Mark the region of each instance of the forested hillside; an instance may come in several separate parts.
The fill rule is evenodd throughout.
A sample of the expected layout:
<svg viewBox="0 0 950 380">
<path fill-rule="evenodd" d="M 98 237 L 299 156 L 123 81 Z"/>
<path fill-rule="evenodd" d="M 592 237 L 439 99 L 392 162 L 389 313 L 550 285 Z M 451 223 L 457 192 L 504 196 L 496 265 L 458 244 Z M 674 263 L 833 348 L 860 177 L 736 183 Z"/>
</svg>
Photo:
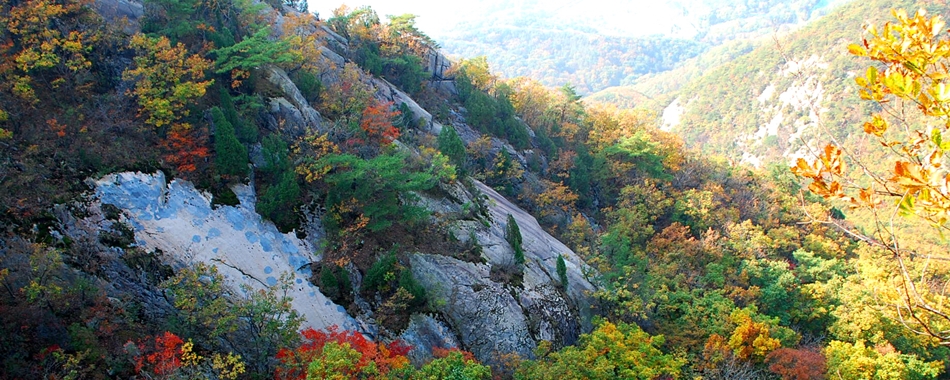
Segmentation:
<svg viewBox="0 0 950 380">
<path fill-rule="evenodd" d="M 836 7 L 841 1 L 705 1 L 671 1 L 646 4 L 635 3 L 621 4 L 594 2 L 583 8 L 566 1 L 544 2 L 526 2 L 515 5 L 488 1 L 475 12 L 480 18 L 470 17 L 449 31 L 440 34 L 440 43 L 448 53 L 465 57 L 486 56 L 493 69 L 507 77 L 526 76 L 549 86 L 572 85 L 582 94 L 590 94 L 612 86 L 631 85 L 644 75 L 668 71 L 690 58 L 729 41 L 751 39 L 784 31 L 813 19 Z M 594 9 L 611 9 L 600 13 Z"/>
<path fill-rule="evenodd" d="M 633 88 L 649 92 L 661 107 L 672 106 L 667 117 L 674 116 L 677 122 L 666 127 L 707 152 L 720 154 L 755 165 L 783 163 L 806 154 L 808 148 L 816 148 L 819 134 L 829 133 L 849 144 L 865 145 L 860 135 L 854 135 L 851 126 L 861 125 L 874 107 L 860 99 L 853 78 L 863 72 L 866 65 L 857 57 L 846 54 L 848 45 L 859 42 L 865 37 L 862 26 L 869 22 L 882 22 L 889 14 L 892 7 L 914 8 L 916 2 L 869 1 L 847 4 L 798 31 L 717 52 L 670 73 L 647 79 Z M 923 3 L 938 14 L 947 9 L 944 5 Z"/>
<path fill-rule="evenodd" d="M 23 378 L 536 379 L 816 379 L 929 379 L 947 377 L 950 360 L 946 292 L 950 267 L 926 254 L 946 246 L 931 227 L 946 228 L 945 194 L 942 131 L 899 139 L 902 132 L 871 121 L 868 135 L 894 137 L 906 158 L 896 177 L 878 176 L 880 187 L 858 188 L 840 162 L 864 151 L 829 147 L 820 158 L 798 162 L 794 174 L 781 164 L 758 168 L 736 164 L 717 154 L 714 137 L 694 138 L 737 123 L 732 119 L 685 112 L 678 128 L 693 124 L 686 139 L 660 128 L 655 111 L 584 103 L 573 86 L 549 87 L 534 79 L 500 77 L 484 58 L 447 62 L 410 14 L 381 18 L 371 8 L 340 8 L 322 22 L 297 1 L 146 0 L 142 3 L 70 0 L 18 0 L 0 5 L 0 228 L 0 378 Z M 927 103 L 926 116 L 947 125 L 945 79 L 950 40 L 931 41 L 942 25 L 904 19 L 884 36 L 910 31 L 919 37 L 906 56 L 888 53 L 902 44 L 888 40 L 850 49 L 868 58 L 834 70 L 890 65 L 880 81 L 868 73 L 864 100 L 855 100 L 848 112 L 877 108 L 892 95 Z M 751 52 L 764 61 L 756 72 L 726 64 L 715 70 L 731 80 L 719 87 L 694 84 L 683 88 L 680 100 L 726 107 L 745 79 L 795 66 L 760 49 Z M 904 214 L 926 216 L 924 224 L 907 218 L 911 230 L 866 229 L 841 210 L 848 198 L 868 216 L 898 197 Z M 836 19 L 824 19 L 801 33 L 845 46 L 860 39 L 834 35 Z M 843 14 L 866 12 L 879 24 L 890 17 L 871 2 L 842 8 Z M 843 36 L 860 36 L 862 26 L 843 23 Z M 812 45 L 787 42 L 790 57 Z M 907 88 L 927 88 L 926 97 L 907 97 Z M 919 230 L 924 240 L 895 248 Z M 796 61 L 824 68 L 822 57 Z"/>
</svg>

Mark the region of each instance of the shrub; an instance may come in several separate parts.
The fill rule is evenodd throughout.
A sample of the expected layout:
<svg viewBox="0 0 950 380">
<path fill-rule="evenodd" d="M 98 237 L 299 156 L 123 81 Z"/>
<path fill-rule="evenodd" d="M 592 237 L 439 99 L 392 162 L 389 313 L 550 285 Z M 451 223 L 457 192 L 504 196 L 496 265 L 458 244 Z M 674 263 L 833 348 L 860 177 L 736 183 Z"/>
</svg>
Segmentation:
<svg viewBox="0 0 950 380">
<path fill-rule="evenodd" d="M 368 269 L 363 280 L 363 290 L 384 290 L 390 281 L 395 278 L 395 273 L 394 271 L 397 260 L 395 254 L 391 253 L 381 258 Z"/>
</svg>

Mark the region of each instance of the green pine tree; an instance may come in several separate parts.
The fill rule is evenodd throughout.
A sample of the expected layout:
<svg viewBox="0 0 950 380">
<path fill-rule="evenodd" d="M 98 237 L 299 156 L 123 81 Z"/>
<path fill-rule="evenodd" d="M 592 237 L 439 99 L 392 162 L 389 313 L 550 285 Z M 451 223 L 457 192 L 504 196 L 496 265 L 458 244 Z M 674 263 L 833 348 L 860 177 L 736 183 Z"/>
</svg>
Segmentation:
<svg viewBox="0 0 950 380">
<path fill-rule="evenodd" d="M 461 167 L 465 160 L 466 155 L 465 145 L 453 126 L 447 125 L 442 128 L 437 140 L 439 151 L 449 158 L 457 167 Z"/>
<path fill-rule="evenodd" d="M 215 162 L 218 173 L 222 175 L 236 177 L 243 177 L 247 175 L 248 171 L 248 153 L 246 148 L 237 138 L 233 127 L 219 107 L 215 107 L 211 110 L 215 131 L 215 152 L 216 150 Z"/>
<path fill-rule="evenodd" d="M 559 254 L 557 259 L 556 266 L 556 271 L 560 281 L 563 288 L 566 289 L 568 285 L 568 281 L 566 265 L 565 261 L 562 255 Z"/>
<path fill-rule="evenodd" d="M 516 221 L 510 213 L 508 216 L 505 233 L 505 237 L 514 250 L 514 257 L 516 264 L 524 264 L 525 260 L 522 244 L 522 236 L 520 232 L 520 229 Z"/>
<path fill-rule="evenodd" d="M 228 91 L 225 87 L 219 87 L 220 106 L 224 115 L 234 128 L 238 140 L 245 144 L 252 144 L 257 142 L 259 136 L 259 132 L 257 126 L 249 122 L 238 113 L 231 97 Z"/>
</svg>

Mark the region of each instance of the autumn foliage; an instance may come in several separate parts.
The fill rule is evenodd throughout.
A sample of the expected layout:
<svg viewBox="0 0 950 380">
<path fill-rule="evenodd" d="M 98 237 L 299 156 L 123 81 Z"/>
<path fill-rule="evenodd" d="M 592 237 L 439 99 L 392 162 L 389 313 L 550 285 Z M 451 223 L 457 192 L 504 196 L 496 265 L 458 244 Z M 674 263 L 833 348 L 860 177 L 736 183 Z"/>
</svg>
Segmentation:
<svg viewBox="0 0 950 380">
<path fill-rule="evenodd" d="M 149 372 L 160 376 L 171 374 L 181 367 L 181 348 L 184 342 L 181 338 L 171 332 L 166 332 L 162 334 L 145 340 L 137 345 L 138 352 L 134 359 L 136 373 L 142 373 Z"/>
<path fill-rule="evenodd" d="M 382 145 L 388 145 L 398 138 L 400 134 L 399 130 L 392 124 L 393 118 L 399 115 L 399 111 L 392 108 L 393 102 L 381 102 L 375 99 L 363 110 L 360 122 L 360 128 L 366 135 L 370 143 Z"/>
<path fill-rule="evenodd" d="M 359 332 L 345 330 L 341 330 L 336 326 L 331 326 L 326 331 L 309 328 L 301 332 L 303 343 L 295 349 L 285 348 L 279 351 L 277 358 L 280 362 L 275 375 L 275 379 L 307 379 L 308 365 L 324 356 L 324 348 L 328 343 L 332 343 L 355 350 L 359 355 L 355 363 L 347 368 L 347 372 L 352 375 L 366 373 L 365 369 L 370 366 L 375 367 L 375 372 L 382 376 L 393 370 L 401 369 L 409 364 L 406 355 L 411 347 L 400 341 L 395 341 L 388 344 L 372 342 Z"/>
<path fill-rule="evenodd" d="M 193 172 L 197 170 L 197 164 L 203 159 L 209 157 L 210 153 L 207 144 L 207 138 L 203 129 L 189 128 L 179 125 L 177 125 L 171 129 L 162 145 L 167 154 L 162 157 L 180 172 L 185 173 Z"/>
<path fill-rule="evenodd" d="M 766 362 L 770 371 L 779 375 L 785 380 L 803 380 L 821 378 L 825 372 L 826 368 L 826 359 L 821 353 L 802 349 L 781 348 L 769 354 L 766 358 Z"/>
<path fill-rule="evenodd" d="M 177 122 L 180 118 L 189 115 L 188 105 L 194 100 L 203 96 L 213 80 L 205 80 L 205 71 L 211 69 L 213 62 L 196 54 L 189 55 L 187 47 L 181 43 L 174 44 L 166 37 L 154 38 L 141 34 L 131 37 L 130 44 L 138 53 L 134 59 L 135 67 L 123 72 L 123 79 L 135 81 L 135 88 L 129 92 L 137 97 L 141 115 L 146 118 L 145 123 L 159 128 Z"/>
</svg>

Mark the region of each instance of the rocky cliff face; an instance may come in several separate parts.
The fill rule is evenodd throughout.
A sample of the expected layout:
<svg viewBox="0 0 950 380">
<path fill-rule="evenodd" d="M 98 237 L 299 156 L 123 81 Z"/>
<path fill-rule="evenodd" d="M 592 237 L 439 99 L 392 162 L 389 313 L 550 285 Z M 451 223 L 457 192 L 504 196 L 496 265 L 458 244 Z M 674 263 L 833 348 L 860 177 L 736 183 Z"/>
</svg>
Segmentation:
<svg viewBox="0 0 950 380">
<path fill-rule="evenodd" d="M 289 294 L 294 298 L 293 306 L 306 320 L 306 325 L 317 329 L 336 325 L 349 329 L 358 329 L 357 321 L 348 316 L 343 308 L 334 304 L 309 283 L 309 264 L 314 261 L 314 248 L 312 244 L 293 235 L 280 233 L 272 223 L 263 220 L 254 210 L 255 199 L 251 187 L 237 186 L 234 190 L 241 201 L 241 205 L 212 207 L 210 195 L 198 191 L 188 181 L 174 180 L 167 184 L 163 173 L 149 174 L 127 172 L 108 175 L 94 182 L 96 203 L 114 205 L 123 211 L 126 222 L 133 227 L 137 246 L 150 250 L 161 250 L 176 266 L 191 265 L 200 262 L 216 265 L 223 276 L 238 290 L 242 284 L 257 289 L 277 285 L 282 275 L 289 276 L 293 286 Z"/>
<path fill-rule="evenodd" d="M 549 340 L 561 345 L 574 343 L 580 333 L 590 330 L 590 293 L 594 288 L 585 276 L 586 265 L 569 249 L 541 229 L 534 218 L 485 185 L 475 182 L 474 192 L 485 194 L 490 217 L 482 221 L 458 219 L 453 227 L 456 235 L 474 237 L 482 248 L 484 263 L 466 262 L 434 252 L 411 254 L 412 273 L 431 293 L 432 303 L 448 326 L 432 316 L 415 316 L 402 338 L 419 347 L 464 347 L 490 363 L 495 354 L 514 352 L 528 358 L 539 340 Z M 293 284 L 294 307 L 306 318 L 306 327 L 324 328 L 333 325 L 370 332 L 372 321 L 359 321 L 349 316 L 342 307 L 333 303 L 309 282 L 309 265 L 320 251 L 314 244 L 290 234 L 282 234 L 254 211 L 253 190 L 246 186 L 234 187 L 241 205 L 212 207 L 210 196 L 197 190 L 187 181 L 174 180 L 167 184 L 164 174 L 118 173 L 95 180 L 95 206 L 112 205 L 122 210 L 125 222 L 133 227 L 136 245 L 150 251 L 161 250 L 172 263 L 179 266 L 203 262 L 215 265 L 235 289 L 247 284 L 256 289 L 275 285 L 282 274 L 288 274 Z M 521 228 L 526 261 L 521 285 L 492 280 L 492 267 L 513 264 L 513 248 L 504 238 L 505 222 L 510 213 Z M 442 215 L 461 214 L 464 202 L 474 202 L 475 195 L 460 186 L 455 186 L 456 200 L 428 199 L 430 208 Z M 558 284 L 555 267 L 558 254 L 564 257 L 568 266 L 568 284 L 566 288 Z"/>
<path fill-rule="evenodd" d="M 445 223 L 459 239 L 481 247 L 480 259 L 469 263 L 438 252 L 416 252 L 408 254 L 412 273 L 430 294 L 431 315 L 414 315 L 399 337 L 416 348 L 410 356 L 418 362 L 431 356 L 431 349 L 460 347 L 472 351 L 480 360 L 492 363 L 498 354 L 516 353 L 528 358 L 540 340 L 550 340 L 557 346 L 573 344 L 581 333 L 591 330 L 591 292 L 595 289 L 585 275 L 591 270 L 569 249 L 544 231 L 533 217 L 484 184 L 472 180 L 471 185 L 443 184 L 449 196 L 438 200 L 423 194 L 423 202 L 434 214 L 434 222 Z M 121 221 L 133 227 L 135 244 L 147 251 L 161 251 L 169 264 L 179 267 L 202 262 L 215 265 L 235 290 L 245 285 L 258 289 L 278 284 L 282 275 L 289 278 L 294 307 L 305 319 L 304 327 L 324 328 L 334 325 L 375 336 L 379 331 L 370 313 L 353 317 L 309 282 L 309 267 L 322 253 L 314 232 L 303 240 L 292 233 L 284 234 L 255 212 L 254 189 L 245 184 L 233 188 L 241 203 L 235 206 L 214 206 L 210 195 L 196 189 L 191 183 L 177 179 L 167 180 L 161 172 L 153 174 L 124 172 L 90 180 L 94 195 L 91 208 L 116 207 L 122 212 Z M 301 136 L 309 130 L 325 131 L 327 123 L 303 96 L 285 72 L 279 68 L 267 67 L 259 69 L 271 88 L 265 127 L 288 136 Z M 376 98 L 408 106 L 416 120 L 423 121 L 419 133 L 437 135 L 443 126 L 409 96 L 385 80 L 364 75 L 360 80 L 373 86 Z M 526 261 L 523 266 L 515 266 L 513 248 L 505 239 L 505 224 L 510 214 L 520 226 Z M 429 63 L 437 80 L 442 81 L 446 64 L 443 56 L 435 54 Z M 560 284 L 555 270 L 558 254 L 566 259 L 568 284 Z M 325 48 L 325 59 L 334 62 L 335 71 L 341 71 L 345 58 Z M 482 203 L 481 217 L 465 219 L 466 208 Z M 310 218 L 309 225 L 300 226 L 305 231 L 322 231 L 319 218 Z M 514 276 L 498 276 L 498 271 L 519 268 Z M 339 46 L 346 46 L 342 37 L 326 33 Z M 339 72 L 326 72 L 329 81 Z M 402 149 L 414 149 L 401 144 Z"/>
<path fill-rule="evenodd" d="M 486 226 L 482 221 L 460 220 L 453 227 L 458 237 L 473 236 L 481 248 L 485 263 L 464 262 L 455 258 L 429 253 L 419 253 L 411 256 L 412 273 L 430 292 L 435 305 L 457 333 L 462 344 L 482 360 L 491 363 L 497 354 L 514 352 L 524 357 L 533 357 L 532 351 L 540 340 L 550 340 L 557 346 L 573 344 L 581 333 L 590 331 L 591 305 L 590 293 L 595 289 L 584 274 L 590 270 L 575 253 L 544 231 L 533 217 L 484 184 L 474 181 L 474 192 L 485 195 L 490 218 Z M 521 283 L 500 281 L 492 277 L 492 270 L 514 265 L 514 249 L 505 239 L 505 228 L 508 214 L 518 223 L 522 235 L 525 261 Z M 442 202 L 440 207 L 430 203 L 436 211 L 445 214 L 460 212 L 461 205 L 479 195 L 458 188 L 455 194 L 464 201 L 460 203 Z M 558 255 L 562 255 L 567 265 L 568 284 L 565 288 L 557 281 L 556 264 Z"/>
<path fill-rule="evenodd" d="M 491 363 L 497 354 L 514 352 L 529 358 L 538 341 L 549 340 L 558 345 L 572 344 L 582 332 L 589 331 L 591 313 L 589 292 L 595 290 L 584 274 L 590 269 L 568 248 L 541 229 L 534 218 L 485 185 L 475 182 L 475 189 L 486 196 L 490 218 L 483 221 L 458 220 L 453 227 L 457 235 L 474 237 L 482 248 L 484 263 L 466 262 L 434 252 L 411 254 L 412 273 L 429 291 L 437 316 L 416 315 L 401 337 L 411 344 L 425 349 L 416 356 L 425 356 L 434 347 L 448 348 L 460 346 L 473 352 L 482 360 Z M 212 206 L 210 196 L 197 190 L 188 181 L 174 180 L 167 184 L 164 174 L 116 173 L 91 182 L 95 187 L 95 206 L 112 205 L 123 211 L 123 220 L 133 227 L 136 245 L 150 251 L 161 250 L 173 264 L 179 266 L 202 262 L 215 265 L 235 289 L 247 284 L 255 289 L 276 285 L 282 274 L 290 276 L 294 308 L 306 318 L 305 327 L 324 328 L 334 325 L 370 333 L 374 332 L 373 322 L 354 319 L 340 306 L 333 303 L 309 282 L 309 265 L 320 252 L 313 243 L 279 231 L 255 212 L 253 190 L 246 185 L 233 188 L 242 203 L 237 206 Z M 492 267 L 512 265 L 513 249 L 504 237 L 505 223 L 509 214 L 515 218 L 521 229 L 526 260 L 521 284 L 492 280 Z M 461 211 L 465 202 L 473 202 L 475 195 L 459 186 L 455 190 L 461 201 L 429 200 L 433 210 L 446 215 Z M 565 258 L 568 268 L 568 286 L 563 288 L 558 282 L 555 267 L 558 254 Z"/>
</svg>

